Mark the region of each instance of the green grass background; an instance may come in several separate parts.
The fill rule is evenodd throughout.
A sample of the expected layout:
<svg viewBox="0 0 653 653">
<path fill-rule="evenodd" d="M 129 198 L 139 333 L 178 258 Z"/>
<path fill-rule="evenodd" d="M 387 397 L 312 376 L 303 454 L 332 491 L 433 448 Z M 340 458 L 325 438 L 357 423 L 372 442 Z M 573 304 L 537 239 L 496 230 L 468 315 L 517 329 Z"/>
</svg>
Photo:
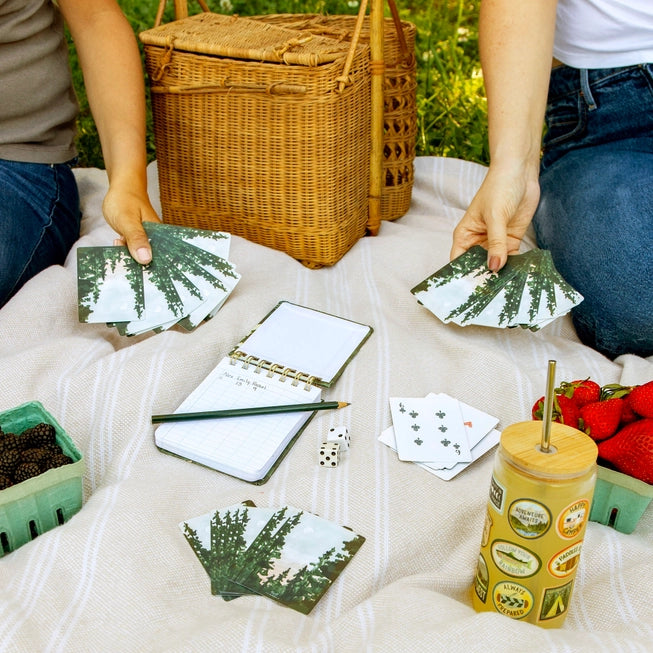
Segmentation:
<svg viewBox="0 0 653 653">
<path fill-rule="evenodd" d="M 486 164 L 489 159 L 486 132 L 486 103 L 479 60 L 477 23 L 480 0 L 396 0 L 401 18 L 416 24 L 416 51 L 418 74 L 417 107 L 418 121 L 417 154 L 454 157 Z M 218 13 L 246 15 L 285 13 L 357 14 L 359 5 L 358 0 L 207 0 L 210 9 Z M 80 103 L 77 144 L 80 154 L 80 166 L 104 168 L 98 136 L 85 96 L 82 76 L 73 44 L 69 42 L 74 83 Z M 117 0 L 136 33 L 152 27 L 158 6 L 158 0 Z M 148 156 L 151 161 L 156 156 L 148 103 Z M 173 4 L 170 0 L 164 16 L 164 23 L 173 18 Z M 189 12 L 195 13 L 200 10 L 195 0 L 189 0 Z"/>
</svg>

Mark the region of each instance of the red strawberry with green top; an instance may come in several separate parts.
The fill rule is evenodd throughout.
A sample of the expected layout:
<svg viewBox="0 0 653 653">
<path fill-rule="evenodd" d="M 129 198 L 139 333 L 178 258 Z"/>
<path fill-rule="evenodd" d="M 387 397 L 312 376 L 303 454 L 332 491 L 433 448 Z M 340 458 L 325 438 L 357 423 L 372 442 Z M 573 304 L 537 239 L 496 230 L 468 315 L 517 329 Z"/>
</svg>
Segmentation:
<svg viewBox="0 0 653 653">
<path fill-rule="evenodd" d="M 627 425 L 617 432 L 613 437 L 598 443 L 599 457 L 613 465 L 618 471 L 653 485 L 653 418 L 644 418 Z"/>
<path fill-rule="evenodd" d="M 556 393 L 563 394 L 573 400 L 576 405 L 580 408 L 585 405 L 599 400 L 601 395 L 601 387 L 595 382 L 589 379 L 575 380 L 571 382 L 562 382 Z"/>
<path fill-rule="evenodd" d="M 646 382 L 647 383 L 633 387 L 633 388 L 628 396 L 628 401 L 632 409 L 639 415 L 646 418 L 653 418 L 653 381 Z"/>
<path fill-rule="evenodd" d="M 596 441 L 600 441 L 610 437 L 615 434 L 619 426 L 623 409 L 623 399 L 619 398 L 611 398 L 594 402 L 587 404 L 580 409 L 579 429 L 583 431 Z"/>
<path fill-rule="evenodd" d="M 564 395 L 555 395 L 552 408 L 552 421 L 562 423 L 573 427 L 578 428 L 580 413 L 578 408 L 572 399 Z M 544 407 L 545 397 L 541 397 L 533 406 L 531 411 L 533 419 L 538 420 L 542 420 L 544 415 Z"/>
</svg>

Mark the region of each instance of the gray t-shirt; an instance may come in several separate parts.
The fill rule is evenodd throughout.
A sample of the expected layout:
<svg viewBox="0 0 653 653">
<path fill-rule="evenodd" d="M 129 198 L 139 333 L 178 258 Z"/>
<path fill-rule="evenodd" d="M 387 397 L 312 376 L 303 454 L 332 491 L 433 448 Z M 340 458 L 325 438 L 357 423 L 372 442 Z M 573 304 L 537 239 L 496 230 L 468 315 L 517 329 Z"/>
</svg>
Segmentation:
<svg viewBox="0 0 653 653">
<path fill-rule="evenodd" d="M 74 144 L 76 118 L 78 107 L 71 80 L 67 46 L 64 35 L 63 18 L 51 0 L 0 0 L 0 158 L 18 161 L 42 163 L 62 163 L 76 156 Z"/>
</svg>

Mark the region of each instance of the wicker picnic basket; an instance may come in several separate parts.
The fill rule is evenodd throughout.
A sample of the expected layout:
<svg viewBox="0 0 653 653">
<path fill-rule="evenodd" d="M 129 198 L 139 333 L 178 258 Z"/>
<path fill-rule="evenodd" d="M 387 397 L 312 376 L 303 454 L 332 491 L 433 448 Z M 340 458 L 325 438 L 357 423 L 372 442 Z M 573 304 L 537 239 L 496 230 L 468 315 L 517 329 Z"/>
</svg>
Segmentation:
<svg viewBox="0 0 653 653">
<path fill-rule="evenodd" d="M 417 130 L 416 89 L 417 85 L 416 72 L 415 45 L 416 28 L 414 24 L 400 20 L 394 0 L 387 0 L 393 17 L 384 18 L 383 45 L 384 78 L 383 87 L 383 161 L 381 205 L 381 219 L 394 220 L 404 215 L 409 209 L 413 187 L 415 150 Z M 352 15 L 288 14 L 254 16 L 254 18 L 265 22 L 336 39 L 343 42 L 352 41 L 358 17 Z M 371 36 L 371 20 L 366 16 L 360 36 L 360 43 L 369 43 Z"/>
<path fill-rule="evenodd" d="M 254 20 L 210 13 L 201 1 L 204 12 L 154 27 L 141 33 L 150 85 L 163 220 L 174 224 L 226 231 L 287 253 L 311 268 L 334 264 L 366 233 L 370 184 L 371 118 L 369 51 L 367 44 L 343 42 Z M 159 23 L 166 0 L 162 0 L 157 19 Z"/>
</svg>

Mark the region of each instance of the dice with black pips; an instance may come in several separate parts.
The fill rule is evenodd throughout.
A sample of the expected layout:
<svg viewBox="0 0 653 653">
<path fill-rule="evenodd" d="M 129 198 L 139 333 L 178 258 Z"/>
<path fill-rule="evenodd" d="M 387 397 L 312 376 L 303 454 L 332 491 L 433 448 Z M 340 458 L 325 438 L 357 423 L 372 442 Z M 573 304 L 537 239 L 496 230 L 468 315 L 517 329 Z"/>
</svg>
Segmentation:
<svg viewBox="0 0 653 653">
<path fill-rule="evenodd" d="M 343 426 L 330 428 L 326 440 L 328 442 L 336 442 L 340 444 L 340 448 L 341 452 L 347 451 L 350 447 L 350 435 L 347 427 Z"/>
<path fill-rule="evenodd" d="M 340 444 L 337 442 L 323 442 L 320 447 L 319 456 L 319 462 L 320 466 L 329 467 L 337 467 L 339 462 L 340 450 Z"/>
</svg>

